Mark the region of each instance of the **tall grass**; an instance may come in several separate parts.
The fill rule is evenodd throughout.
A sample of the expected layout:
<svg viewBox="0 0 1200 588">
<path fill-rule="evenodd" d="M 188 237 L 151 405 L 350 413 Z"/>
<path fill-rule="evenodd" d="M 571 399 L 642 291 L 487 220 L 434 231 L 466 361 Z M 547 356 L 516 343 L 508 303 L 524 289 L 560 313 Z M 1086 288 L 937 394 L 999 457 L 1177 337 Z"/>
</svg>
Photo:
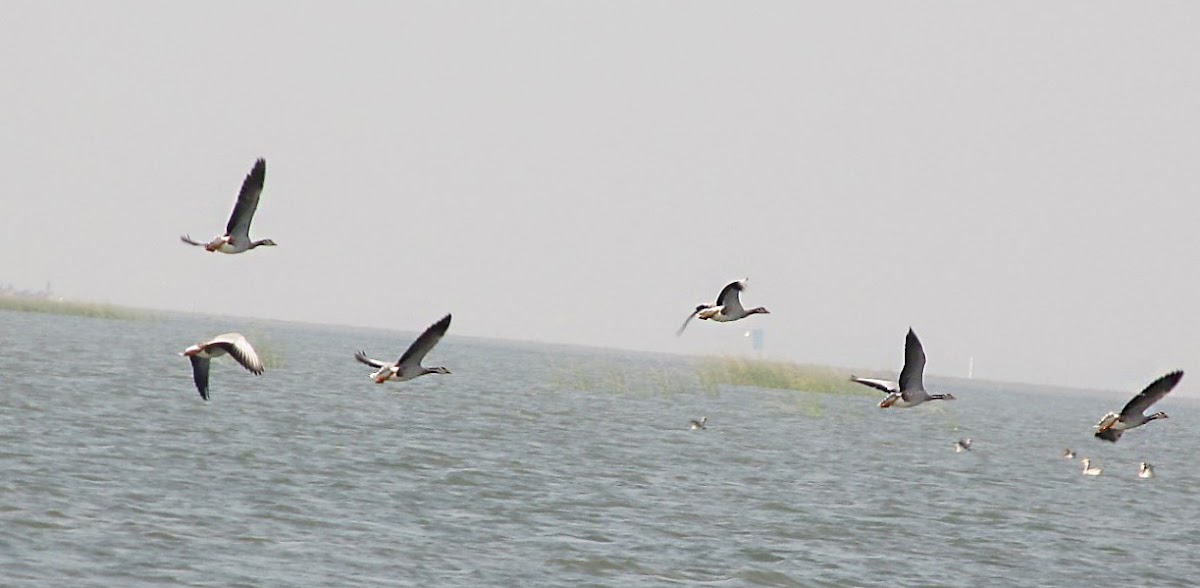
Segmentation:
<svg viewBox="0 0 1200 588">
<path fill-rule="evenodd" d="M 702 385 L 708 389 L 715 389 L 722 385 L 743 386 L 774 389 L 783 389 L 830 394 L 844 394 L 870 396 L 878 394 L 863 386 L 849 381 L 850 372 L 830 367 L 798 364 L 789 362 L 728 357 L 715 357 L 703 360 L 697 367 L 697 374 Z"/>
<path fill-rule="evenodd" d="M 147 319 L 154 316 L 151 312 L 107 304 L 79 302 L 29 297 L 0 295 L 0 310 L 66 315 L 125 320 Z"/>
<path fill-rule="evenodd" d="M 285 357 L 274 340 L 257 329 L 252 329 L 244 335 L 253 347 L 265 369 L 278 369 L 282 367 L 286 364 Z"/>
</svg>

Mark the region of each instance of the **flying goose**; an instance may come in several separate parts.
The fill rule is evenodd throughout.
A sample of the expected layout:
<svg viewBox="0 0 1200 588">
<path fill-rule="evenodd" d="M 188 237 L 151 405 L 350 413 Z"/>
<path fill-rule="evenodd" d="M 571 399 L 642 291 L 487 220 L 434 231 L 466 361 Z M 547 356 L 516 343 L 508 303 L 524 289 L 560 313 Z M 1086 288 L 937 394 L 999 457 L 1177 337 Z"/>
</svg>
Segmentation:
<svg viewBox="0 0 1200 588">
<path fill-rule="evenodd" d="M 180 236 L 183 242 L 190 245 L 203 247 L 210 252 L 218 251 L 229 254 L 241 253 L 259 246 L 276 246 L 275 242 L 270 239 L 252 241 L 249 237 L 249 229 L 258 204 L 265 180 L 265 159 L 259 158 L 244 181 L 223 235 L 216 237 L 208 243 L 202 243 L 194 240 L 188 235 Z"/>
<path fill-rule="evenodd" d="M 905 351 L 905 360 L 897 386 L 888 381 L 851 376 L 852 381 L 884 391 L 888 396 L 879 403 L 879 408 L 888 408 L 894 406 L 898 408 L 908 408 L 932 400 L 955 400 L 953 394 L 928 394 L 923 388 L 923 371 L 926 361 L 925 355 L 921 344 L 914 331 L 910 328 L 906 336 Z"/>
<path fill-rule="evenodd" d="M 706 429 L 706 425 L 707 417 L 705 416 L 698 420 L 690 420 L 690 429 L 694 430 L 701 429 Z"/>
<path fill-rule="evenodd" d="M 727 284 L 721 291 L 715 304 L 702 303 L 697 306 L 677 331 L 677 336 L 681 335 L 692 318 L 697 317 L 702 320 L 712 320 L 718 322 L 728 322 L 738 320 L 754 314 L 770 314 L 765 307 L 757 307 L 747 310 L 742 305 L 738 294 L 747 288 L 748 278 Z"/>
<path fill-rule="evenodd" d="M 1090 476 L 1097 476 L 1101 474 L 1103 469 L 1099 467 L 1091 467 L 1091 462 L 1089 458 L 1083 458 L 1082 461 L 1083 467 L 1082 474 Z"/>
<path fill-rule="evenodd" d="M 960 453 L 971 450 L 972 440 L 971 438 L 959 439 L 955 444 L 955 452 Z"/>
<path fill-rule="evenodd" d="M 448 314 L 440 320 L 426 329 L 408 348 L 400 358 L 393 364 L 387 364 L 381 361 L 368 358 L 364 351 L 357 352 L 355 358 L 360 362 L 378 369 L 370 376 L 376 383 L 381 384 L 391 379 L 403 382 L 429 373 L 450 374 L 449 370 L 444 367 L 427 368 L 421 365 L 421 361 L 446 333 L 450 325 L 452 315 Z"/>
<path fill-rule="evenodd" d="M 1150 478 L 1154 477 L 1153 469 L 1150 463 L 1144 462 L 1140 462 L 1138 474 L 1137 473 L 1138 478 Z"/>
<path fill-rule="evenodd" d="M 1161 399 L 1175 387 L 1183 376 L 1183 371 L 1173 371 L 1161 377 L 1149 385 L 1126 404 L 1119 414 L 1110 412 L 1104 416 L 1096 426 L 1095 437 L 1115 443 L 1122 435 L 1126 431 L 1143 425 L 1150 421 L 1162 418 L 1168 418 L 1167 414 L 1160 411 L 1148 416 L 1143 413 Z"/>
<path fill-rule="evenodd" d="M 193 370 L 193 378 L 197 389 L 204 401 L 209 400 L 208 388 L 210 359 L 228 354 L 247 370 L 256 375 L 261 375 L 264 370 L 263 365 L 254 349 L 242 334 L 236 333 L 226 333 L 215 337 L 208 341 L 192 345 L 179 354 L 190 358 Z"/>
<path fill-rule="evenodd" d="M 1065 448 L 1063 454 L 1064 459 L 1071 460 L 1075 458 L 1075 452 L 1069 449 L 1070 448 Z"/>
</svg>

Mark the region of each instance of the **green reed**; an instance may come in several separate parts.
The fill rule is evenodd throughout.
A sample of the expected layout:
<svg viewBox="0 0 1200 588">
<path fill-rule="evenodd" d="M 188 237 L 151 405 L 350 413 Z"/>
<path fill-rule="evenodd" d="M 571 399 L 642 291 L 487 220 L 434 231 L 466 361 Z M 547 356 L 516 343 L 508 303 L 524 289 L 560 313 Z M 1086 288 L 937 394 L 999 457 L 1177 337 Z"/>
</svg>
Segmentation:
<svg viewBox="0 0 1200 588">
<path fill-rule="evenodd" d="M 129 320 L 147 319 L 155 316 L 151 312 L 108 304 L 80 302 L 42 298 L 0 295 L 0 310 L 79 316 L 110 319 Z"/>
</svg>

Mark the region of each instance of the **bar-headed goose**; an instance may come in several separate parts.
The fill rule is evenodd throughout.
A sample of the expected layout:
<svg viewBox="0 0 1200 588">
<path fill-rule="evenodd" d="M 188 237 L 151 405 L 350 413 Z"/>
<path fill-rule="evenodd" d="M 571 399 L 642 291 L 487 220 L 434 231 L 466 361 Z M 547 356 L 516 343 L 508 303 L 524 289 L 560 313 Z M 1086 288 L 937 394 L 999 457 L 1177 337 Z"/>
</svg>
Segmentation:
<svg viewBox="0 0 1200 588">
<path fill-rule="evenodd" d="M 1082 461 L 1083 468 L 1082 473 L 1084 475 L 1093 476 L 1097 476 L 1101 474 L 1104 468 L 1096 467 L 1092 467 L 1091 462 L 1089 458 L 1083 458 Z"/>
<path fill-rule="evenodd" d="M 261 375 L 264 370 L 263 365 L 254 349 L 242 334 L 236 333 L 226 333 L 215 337 L 208 341 L 192 345 L 179 354 L 188 357 L 192 365 L 194 382 L 203 400 L 208 401 L 210 359 L 228 354 L 247 370 L 256 375 Z"/>
<path fill-rule="evenodd" d="M 1148 416 L 1143 413 L 1170 392 L 1178 383 L 1183 375 L 1183 371 L 1174 371 L 1163 376 L 1153 382 L 1126 404 L 1119 414 L 1111 412 L 1105 415 L 1096 426 L 1095 437 L 1115 443 L 1125 431 L 1141 426 L 1153 420 L 1164 418 L 1169 418 L 1167 414 L 1160 411 Z"/>
<path fill-rule="evenodd" d="M 225 233 L 206 243 L 195 241 L 188 235 L 180 236 L 183 242 L 190 245 L 203 247 L 210 252 L 218 251 L 229 254 L 241 253 L 259 246 L 276 246 L 275 242 L 270 239 L 252 241 L 249 236 L 250 225 L 256 210 L 265 180 L 265 159 L 259 158 L 245 179 L 228 222 Z"/>
<path fill-rule="evenodd" d="M 706 425 L 707 417 L 703 416 L 700 420 L 691 420 L 689 425 L 690 429 L 695 430 L 702 429 L 706 429 Z"/>
<path fill-rule="evenodd" d="M 698 305 L 685 320 L 677 332 L 677 336 L 681 335 L 692 318 L 697 317 L 702 320 L 712 320 L 718 322 L 726 322 L 735 321 L 754 314 L 770 314 L 765 307 L 756 307 L 748 310 L 743 307 L 740 301 L 739 293 L 745 290 L 748 282 L 747 278 L 727 284 L 721 291 L 715 304 L 703 303 Z"/>
<path fill-rule="evenodd" d="M 852 377 L 852 381 L 884 391 L 889 395 L 879 403 L 879 408 L 907 408 L 933 400 L 955 400 L 953 394 L 928 394 L 923 387 L 923 370 L 927 359 L 922 346 L 914 331 L 910 328 L 907 333 L 905 347 L 905 360 L 897 385 L 881 380 Z"/>
<path fill-rule="evenodd" d="M 376 383 L 381 384 L 391 379 L 398 381 L 406 381 L 427 374 L 435 373 L 442 374 L 451 374 L 449 370 L 444 367 L 427 368 L 421 365 L 421 361 L 434 347 L 446 333 L 451 322 L 451 315 L 448 314 L 440 320 L 426 329 L 409 347 L 399 359 L 394 364 L 388 364 L 378 360 L 368 358 L 364 351 L 357 352 L 355 358 L 360 362 L 378 369 L 370 376 Z"/>
<path fill-rule="evenodd" d="M 957 441 L 955 445 L 955 452 L 960 453 L 971 450 L 972 440 L 971 438 L 965 438 Z"/>
<path fill-rule="evenodd" d="M 1144 462 L 1140 462 L 1139 468 L 1137 476 L 1144 479 L 1154 477 L 1153 468 L 1150 463 Z"/>
</svg>

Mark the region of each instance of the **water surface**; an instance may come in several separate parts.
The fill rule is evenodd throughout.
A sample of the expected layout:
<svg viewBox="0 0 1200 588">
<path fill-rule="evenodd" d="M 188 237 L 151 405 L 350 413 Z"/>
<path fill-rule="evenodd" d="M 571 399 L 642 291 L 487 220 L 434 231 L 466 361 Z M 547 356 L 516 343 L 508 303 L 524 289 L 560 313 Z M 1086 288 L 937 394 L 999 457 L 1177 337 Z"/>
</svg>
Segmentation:
<svg viewBox="0 0 1200 588">
<path fill-rule="evenodd" d="M 453 371 L 400 384 L 374 385 L 352 355 L 360 348 L 377 357 L 398 356 L 414 334 L 245 320 L 171 315 L 155 321 L 124 321 L 0 312 L 0 576 L 5 586 L 672 586 L 1069 586 L 1076 585 L 1193 586 L 1200 567 L 1192 553 L 1200 512 L 1195 496 L 1200 413 L 1190 401 L 1169 398 L 1160 405 L 1173 417 L 1128 434 L 1115 446 L 1091 439 L 1090 425 L 1128 399 L 1108 393 L 1065 395 L 1037 387 L 929 380 L 930 388 L 952 389 L 959 400 L 906 410 L 879 411 L 871 397 L 699 386 L 692 359 L 470 339 L 449 334 L 426 361 Z M 225 358 L 213 362 L 211 403 L 201 402 L 180 349 L 228 329 L 241 331 L 282 364 L 255 378 Z M 1093 479 L 1059 455 L 1068 445 L 1106 469 Z M 1155 480 L 1134 477 L 1141 460 L 1156 464 Z M 974 451 L 957 455 L 952 445 L 961 436 L 975 439 Z M 686 430 L 688 420 L 708 415 L 708 430 Z"/>
</svg>

